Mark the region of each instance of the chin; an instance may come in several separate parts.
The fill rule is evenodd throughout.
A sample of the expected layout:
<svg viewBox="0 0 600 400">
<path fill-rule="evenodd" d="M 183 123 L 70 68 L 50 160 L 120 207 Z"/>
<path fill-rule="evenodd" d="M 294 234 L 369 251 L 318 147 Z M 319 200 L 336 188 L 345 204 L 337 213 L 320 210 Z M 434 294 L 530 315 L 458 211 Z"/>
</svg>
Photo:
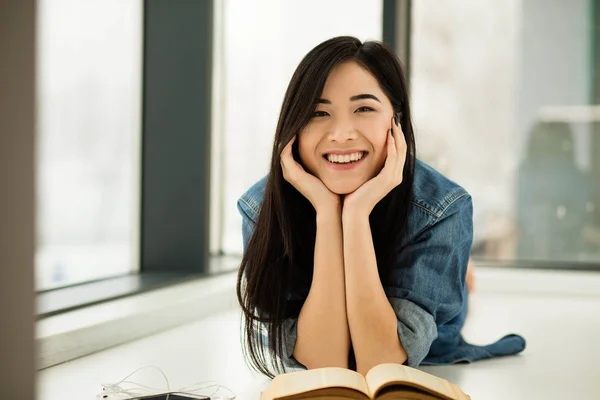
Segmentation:
<svg viewBox="0 0 600 400">
<path fill-rule="evenodd" d="M 324 182 L 328 189 L 332 192 L 339 195 L 346 195 L 351 193 L 357 190 L 361 186 L 361 182 L 344 182 L 336 181 L 334 182 Z"/>
</svg>

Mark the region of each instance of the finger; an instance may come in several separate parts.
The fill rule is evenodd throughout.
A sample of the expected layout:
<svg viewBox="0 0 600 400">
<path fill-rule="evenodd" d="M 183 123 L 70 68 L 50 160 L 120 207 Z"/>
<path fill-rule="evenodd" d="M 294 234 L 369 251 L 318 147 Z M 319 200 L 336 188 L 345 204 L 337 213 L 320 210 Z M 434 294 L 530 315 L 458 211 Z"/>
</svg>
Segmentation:
<svg viewBox="0 0 600 400">
<path fill-rule="evenodd" d="M 403 132 L 401 127 L 398 128 L 399 132 L 397 140 L 396 138 L 397 144 L 397 148 L 398 152 L 406 153 L 407 147 L 406 139 Z"/>
<path fill-rule="evenodd" d="M 388 159 L 390 158 L 395 159 L 397 155 L 396 142 L 396 140 L 392 134 L 393 130 L 392 129 L 388 132 L 387 141 L 387 145 Z"/>
<path fill-rule="evenodd" d="M 398 173 L 401 174 L 406 160 L 407 152 L 407 146 L 406 139 L 402 130 L 402 127 L 398 119 L 398 125 L 393 124 L 394 137 L 396 144 L 396 150 L 398 155 L 397 164 Z"/>
<path fill-rule="evenodd" d="M 295 135 L 287 144 L 282 152 L 280 160 L 283 172 L 284 178 L 291 183 L 296 181 L 303 172 L 305 172 L 301 165 L 294 159 L 292 152 L 292 147 L 296 139 Z"/>
<path fill-rule="evenodd" d="M 397 151 L 400 152 L 400 151 L 405 150 L 406 144 L 405 138 L 402 129 L 402 127 L 399 120 L 397 126 L 394 122 L 394 118 L 392 118 L 392 129 L 394 134 L 394 138 L 396 146 Z"/>
<path fill-rule="evenodd" d="M 291 154 L 292 152 L 292 146 L 296 139 L 296 135 L 294 135 L 290 141 L 287 144 L 282 151 L 281 156 L 288 153 Z"/>
<path fill-rule="evenodd" d="M 397 120 L 398 124 L 395 123 L 396 119 L 392 117 L 392 131 L 394 132 L 393 139 L 395 145 L 395 149 L 394 149 L 396 156 L 395 162 L 393 170 L 393 179 L 395 184 L 401 183 L 402 179 L 403 171 L 406 158 L 406 142 L 399 119 Z"/>
<path fill-rule="evenodd" d="M 384 165 L 383 169 L 380 171 L 379 175 L 384 175 L 394 173 L 392 172 L 395 168 L 396 160 L 397 156 L 394 139 L 391 135 L 392 130 L 389 130 L 387 134 L 387 139 L 386 143 L 387 155 Z"/>
<path fill-rule="evenodd" d="M 287 144 L 282 151 L 280 157 L 280 162 L 285 168 L 285 164 L 287 164 L 290 158 L 293 158 L 292 153 L 292 146 L 296 139 L 295 135 Z"/>
<path fill-rule="evenodd" d="M 289 181 L 294 181 L 297 177 L 299 165 L 296 162 L 291 155 L 285 155 L 281 160 L 281 165 L 283 174 L 285 179 Z"/>
</svg>

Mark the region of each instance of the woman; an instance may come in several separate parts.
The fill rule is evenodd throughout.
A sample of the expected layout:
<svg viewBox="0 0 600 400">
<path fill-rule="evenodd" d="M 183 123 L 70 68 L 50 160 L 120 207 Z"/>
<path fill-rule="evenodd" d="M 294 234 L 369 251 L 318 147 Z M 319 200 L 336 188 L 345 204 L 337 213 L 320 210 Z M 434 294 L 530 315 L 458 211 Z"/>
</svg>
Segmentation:
<svg viewBox="0 0 600 400">
<path fill-rule="evenodd" d="M 397 58 L 379 42 L 362 42 L 352 37 L 338 37 L 323 42 L 307 54 L 294 73 L 284 99 L 275 136 L 270 173 L 241 196 L 237 206 L 243 217 L 244 254 L 238 278 L 237 294 L 245 316 L 245 351 L 252 367 L 271 377 L 289 367 L 315 368 L 333 366 L 355 369 L 364 375 L 371 367 L 386 362 L 404 363 L 410 366 L 453 363 L 519 353 L 525 346 L 523 338 L 510 334 L 492 345 L 479 347 L 465 343 L 460 333 L 467 310 L 466 272 L 472 240 L 472 200 L 465 190 L 417 159 L 405 79 Z"/>
</svg>

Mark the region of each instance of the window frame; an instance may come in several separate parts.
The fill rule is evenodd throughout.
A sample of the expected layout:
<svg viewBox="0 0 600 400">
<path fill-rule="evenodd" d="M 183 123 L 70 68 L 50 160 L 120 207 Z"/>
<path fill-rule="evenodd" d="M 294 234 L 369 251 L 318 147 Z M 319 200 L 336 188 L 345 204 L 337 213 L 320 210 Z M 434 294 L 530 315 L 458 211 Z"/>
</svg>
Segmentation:
<svg viewBox="0 0 600 400">
<path fill-rule="evenodd" d="M 404 67 L 407 80 L 410 84 L 410 66 L 411 44 L 411 24 L 412 0 L 383 0 L 382 41 L 388 46 L 395 51 Z"/>
<path fill-rule="evenodd" d="M 213 50 L 213 1 L 180 0 L 175 8 L 169 0 L 143 0 L 143 31 L 141 141 L 141 161 L 139 201 L 139 271 L 132 273 L 37 292 L 36 297 L 38 319 L 147 291 L 220 272 L 209 268 L 209 248 L 211 133 Z"/>
<path fill-rule="evenodd" d="M 600 104 L 600 0 L 591 0 L 590 5 L 591 10 L 590 11 L 591 25 L 593 30 L 592 43 L 592 55 L 589 60 L 593 63 L 590 69 L 593 75 L 592 80 L 593 84 L 591 100 L 594 104 Z M 592 172 L 594 176 L 600 177 L 600 157 L 592 157 Z M 599 134 L 592 138 L 592 154 L 600 154 L 600 134 Z M 600 188 L 598 188 L 596 196 L 596 204 L 600 205 Z M 596 223 L 600 226 L 600 216 L 599 214 Z M 600 263 L 598 263 L 598 267 L 600 270 Z"/>
<path fill-rule="evenodd" d="M 32 315 L 35 300 L 31 294 L 34 288 L 35 220 L 35 132 L 36 110 L 35 87 L 36 79 L 35 66 L 37 1 L 27 0 L 3 4 L 0 20 L 0 37 L 11 39 L 0 40 L 0 53 L 2 57 L 0 64 L 0 163 L 0 186 L 3 193 L 0 210 L 0 302 L 4 306 L 2 314 L 2 327 L 0 331 L 0 363 L 2 396 L 6 398 L 35 399 L 38 385 L 35 373 L 35 347 L 33 343 L 35 332 Z"/>
</svg>

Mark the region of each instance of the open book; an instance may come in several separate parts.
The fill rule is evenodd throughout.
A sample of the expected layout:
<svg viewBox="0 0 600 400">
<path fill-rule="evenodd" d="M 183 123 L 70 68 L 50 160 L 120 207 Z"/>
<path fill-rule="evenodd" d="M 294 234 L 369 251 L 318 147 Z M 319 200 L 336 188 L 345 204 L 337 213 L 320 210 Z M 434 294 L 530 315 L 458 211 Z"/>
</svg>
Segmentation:
<svg viewBox="0 0 600 400">
<path fill-rule="evenodd" d="M 303 400 L 314 399 L 333 400 L 337 399 L 380 400 L 470 400 L 469 396 L 464 393 L 457 385 L 450 383 L 446 380 L 413 368 L 399 364 L 387 363 L 373 367 L 364 377 L 360 374 L 351 370 L 340 368 L 324 368 L 283 374 L 275 377 L 268 388 L 261 395 L 261 400 Z"/>
</svg>

